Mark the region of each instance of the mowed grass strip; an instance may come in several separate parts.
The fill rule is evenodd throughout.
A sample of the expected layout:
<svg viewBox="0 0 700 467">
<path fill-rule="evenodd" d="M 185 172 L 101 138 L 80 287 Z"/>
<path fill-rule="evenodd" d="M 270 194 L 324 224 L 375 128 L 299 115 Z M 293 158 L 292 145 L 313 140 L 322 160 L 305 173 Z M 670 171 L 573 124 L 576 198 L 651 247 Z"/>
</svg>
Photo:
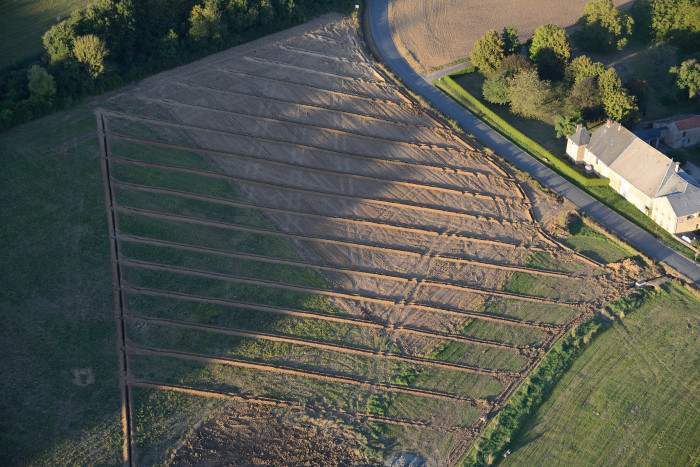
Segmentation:
<svg viewBox="0 0 700 467">
<path fill-rule="evenodd" d="M 163 297 L 156 297 L 134 294 L 127 294 L 127 308 L 142 316 L 169 319 L 200 324 L 234 328 L 315 340 L 321 342 L 359 346 L 378 351 L 387 351 L 393 346 L 382 334 L 379 329 L 343 323 L 329 322 L 311 318 L 301 318 L 290 316 L 282 316 L 249 309 L 206 303 L 200 303 Z M 336 314 L 341 314 L 340 310 L 334 310 Z"/>
<path fill-rule="evenodd" d="M 627 316 L 601 335 L 580 355 L 512 445 L 512 455 L 508 460 L 520 465 L 565 464 L 574 460 L 581 465 L 696 465 L 700 458 L 700 375 L 700 354 L 697 349 L 700 338 L 700 300 L 678 286 L 666 283 L 663 291 L 637 309 L 625 309 Z"/>
<path fill-rule="evenodd" d="M 499 299 L 495 298 L 490 300 L 486 303 L 481 311 L 486 314 L 511 317 L 527 321 L 538 322 L 551 325 L 562 325 L 577 314 L 576 308 L 562 306 L 554 304 L 540 303 L 508 299 Z"/>
<path fill-rule="evenodd" d="M 466 319 L 458 333 L 466 336 L 494 341 L 521 347 L 527 345 L 535 345 L 541 341 L 545 336 L 544 331 L 538 328 L 530 327 L 512 326 L 512 325 L 477 319 Z"/>
<path fill-rule="evenodd" d="M 282 238 L 253 233 L 236 231 L 212 226 L 206 226 L 171 220 L 156 219 L 148 216 L 122 213 L 119 217 L 119 225 L 121 233 L 167 241 L 211 248 L 219 248 L 223 245 L 235 251 L 254 254 L 265 254 L 277 257 L 295 260 L 301 260 L 299 254 L 294 250 Z M 254 222 L 258 219 L 254 218 Z"/>
<path fill-rule="evenodd" d="M 503 383 L 498 381 L 492 376 L 464 372 L 459 369 L 438 368 L 389 358 L 381 354 L 361 355 L 285 342 L 278 342 L 262 339 L 232 336 L 213 332 L 156 325 L 138 320 L 130 320 L 129 336 L 136 344 L 168 349 L 167 345 L 175 345 L 178 351 L 182 351 L 246 361 L 266 363 L 364 380 L 430 390 L 478 398 L 494 397 L 504 389 Z M 401 376 L 405 374 L 426 375 L 409 382 Z"/>
<path fill-rule="evenodd" d="M 127 242 L 121 242 L 122 259 L 136 259 L 147 262 L 208 271 L 237 276 L 264 279 L 297 284 L 320 288 L 329 288 L 327 283 L 315 270 L 305 267 L 254 261 L 214 254 L 188 251 L 174 248 Z"/>
<path fill-rule="evenodd" d="M 312 311 L 328 311 L 337 309 L 329 303 L 328 298 L 320 295 L 257 285 L 237 283 L 187 275 L 166 271 L 156 271 L 135 267 L 125 267 L 123 270 L 125 283 L 134 286 L 215 298 L 227 298 L 244 301 L 277 306 L 296 308 Z"/>
<path fill-rule="evenodd" d="M 319 380 L 297 375 L 283 374 L 216 363 L 207 363 L 180 359 L 158 355 L 145 355 L 135 360 L 133 366 L 133 374 L 135 378 L 143 378 L 158 382 L 174 384 L 183 384 L 200 388 L 237 393 L 243 395 L 269 397 L 285 401 L 312 404 L 334 411 L 368 413 L 398 417 L 388 408 L 398 395 L 374 389 L 370 386 L 362 387 L 351 384 Z M 433 419 L 434 412 L 422 409 L 417 403 L 415 410 L 406 417 L 399 417 L 409 420 L 428 421 Z M 468 404 L 464 402 L 438 399 L 439 402 L 447 402 L 454 407 L 462 407 L 466 413 L 473 413 Z M 387 404 L 377 404 L 375 400 L 378 397 Z M 426 404 L 426 409 L 433 408 L 436 404 Z M 415 400 L 420 401 L 428 398 L 417 396 Z"/>
<path fill-rule="evenodd" d="M 448 362 L 463 363 L 494 370 L 500 370 L 516 372 L 522 369 L 527 363 L 529 359 L 512 349 L 470 345 L 459 342 L 441 342 L 435 342 L 434 346 L 426 349 L 425 357 Z"/>
</svg>

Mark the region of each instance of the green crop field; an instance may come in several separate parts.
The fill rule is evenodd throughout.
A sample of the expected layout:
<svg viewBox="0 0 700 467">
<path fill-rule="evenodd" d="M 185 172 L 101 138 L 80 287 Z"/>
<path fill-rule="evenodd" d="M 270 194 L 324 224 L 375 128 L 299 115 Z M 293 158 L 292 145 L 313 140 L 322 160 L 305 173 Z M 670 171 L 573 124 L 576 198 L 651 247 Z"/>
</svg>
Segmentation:
<svg viewBox="0 0 700 467">
<path fill-rule="evenodd" d="M 42 35 L 56 23 L 56 19 L 60 16 L 64 18 L 70 15 L 73 11 L 85 8 L 92 0 L 4 0 L 0 5 L 0 39 L 3 45 L 0 54 L 0 67 L 38 54 L 43 51 Z"/>
<path fill-rule="evenodd" d="M 503 465 L 696 465 L 700 460 L 700 354 L 697 349 L 700 338 L 700 300 L 677 285 L 666 283 L 654 297 L 636 310 L 623 310 L 627 315 L 593 341 L 559 382 L 550 396 L 511 445 L 512 454 Z"/>
</svg>

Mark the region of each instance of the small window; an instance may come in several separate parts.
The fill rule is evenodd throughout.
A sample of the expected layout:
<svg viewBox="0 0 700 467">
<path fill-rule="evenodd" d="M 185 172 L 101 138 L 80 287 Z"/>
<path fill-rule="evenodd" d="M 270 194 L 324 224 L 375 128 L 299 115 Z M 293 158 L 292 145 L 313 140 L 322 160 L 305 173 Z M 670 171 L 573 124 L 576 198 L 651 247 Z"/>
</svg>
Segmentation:
<svg viewBox="0 0 700 467">
<path fill-rule="evenodd" d="M 682 137 L 685 137 L 687 132 L 685 130 L 682 134 Z"/>
</svg>

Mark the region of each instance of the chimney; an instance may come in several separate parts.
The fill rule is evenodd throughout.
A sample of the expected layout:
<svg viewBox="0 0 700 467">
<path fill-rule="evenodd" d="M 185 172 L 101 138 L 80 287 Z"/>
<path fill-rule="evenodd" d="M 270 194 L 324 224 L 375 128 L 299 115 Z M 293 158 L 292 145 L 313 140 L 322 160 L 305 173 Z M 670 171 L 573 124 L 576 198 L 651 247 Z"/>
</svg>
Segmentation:
<svg viewBox="0 0 700 467">
<path fill-rule="evenodd" d="M 622 126 L 619 122 L 617 125 L 617 130 L 620 131 L 621 131 Z"/>
<path fill-rule="evenodd" d="M 611 124 L 612 126 L 613 121 L 611 119 L 607 119 L 606 126 L 606 127 L 610 128 Z"/>
<path fill-rule="evenodd" d="M 679 171 L 680 162 L 675 162 L 675 172 L 678 173 Z"/>
<path fill-rule="evenodd" d="M 577 123 L 576 132 L 577 132 L 581 130 L 583 126 L 583 125 L 579 123 L 578 125 Z"/>
</svg>

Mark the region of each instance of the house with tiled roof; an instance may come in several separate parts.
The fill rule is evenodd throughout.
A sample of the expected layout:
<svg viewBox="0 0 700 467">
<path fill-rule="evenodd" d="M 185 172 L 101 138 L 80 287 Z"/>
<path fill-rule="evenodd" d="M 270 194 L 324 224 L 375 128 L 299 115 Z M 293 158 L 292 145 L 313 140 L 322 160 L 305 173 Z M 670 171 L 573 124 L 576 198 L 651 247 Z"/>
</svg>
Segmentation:
<svg viewBox="0 0 700 467">
<path fill-rule="evenodd" d="M 653 127 L 661 131 L 661 140 L 667 145 L 672 148 L 690 147 L 700 143 L 700 115 L 683 115 L 654 122 Z"/>
<path fill-rule="evenodd" d="M 567 155 L 577 164 L 586 164 L 586 169 L 610 180 L 610 186 L 665 229 L 674 234 L 688 232 L 700 229 L 700 184 L 681 169 L 678 164 L 636 136 L 617 122 L 609 121 L 591 134 L 581 125 L 567 141 Z"/>
</svg>

